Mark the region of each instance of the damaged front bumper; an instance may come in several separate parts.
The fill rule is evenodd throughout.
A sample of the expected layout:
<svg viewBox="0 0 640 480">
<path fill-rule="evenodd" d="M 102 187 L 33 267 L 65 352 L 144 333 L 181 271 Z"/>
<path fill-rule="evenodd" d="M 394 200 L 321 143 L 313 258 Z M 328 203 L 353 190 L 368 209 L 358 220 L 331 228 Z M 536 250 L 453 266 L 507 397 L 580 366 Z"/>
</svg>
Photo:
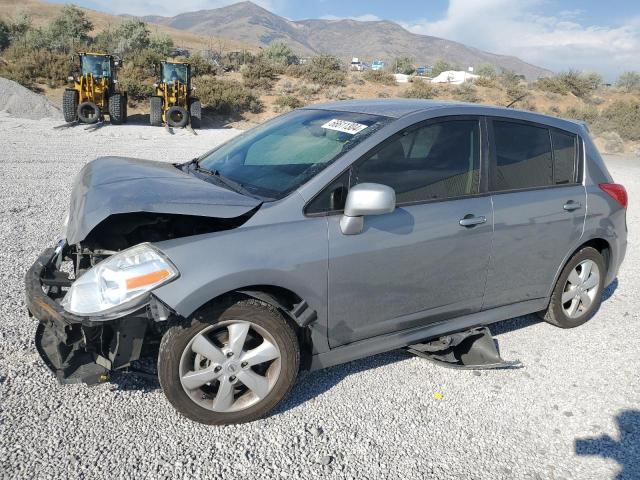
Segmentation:
<svg viewBox="0 0 640 480">
<path fill-rule="evenodd" d="M 155 331 L 155 320 L 163 320 L 167 318 L 167 310 L 152 297 L 147 303 L 121 317 L 106 319 L 102 317 L 82 317 L 71 314 L 63 309 L 58 303 L 64 295 L 64 288 L 69 287 L 72 282 L 68 275 L 58 269 L 68 247 L 62 242 L 55 248 L 46 249 L 28 271 L 25 278 L 26 304 L 30 315 L 36 317 L 39 321 L 35 339 L 36 347 L 43 360 L 61 383 L 79 383 L 94 384 L 108 380 L 109 371 L 121 369 L 129 366 L 131 362 L 139 358 L 145 338 Z"/>
</svg>

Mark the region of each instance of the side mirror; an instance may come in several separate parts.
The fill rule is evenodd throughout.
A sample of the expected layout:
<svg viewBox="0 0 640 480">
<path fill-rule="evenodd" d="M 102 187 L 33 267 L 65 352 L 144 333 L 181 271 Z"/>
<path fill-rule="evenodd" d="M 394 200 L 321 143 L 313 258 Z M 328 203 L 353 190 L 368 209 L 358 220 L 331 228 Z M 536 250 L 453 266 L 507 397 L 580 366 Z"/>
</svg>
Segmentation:
<svg viewBox="0 0 640 480">
<path fill-rule="evenodd" d="M 390 187 L 385 185 L 373 183 L 362 183 L 351 188 L 347 196 L 344 213 L 340 221 L 341 232 L 346 235 L 352 235 L 361 233 L 364 225 L 364 216 L 369 215 L 379 215 L 394 212 L 396 205 L 396 198 L 395 191 Z"/>
</svg>

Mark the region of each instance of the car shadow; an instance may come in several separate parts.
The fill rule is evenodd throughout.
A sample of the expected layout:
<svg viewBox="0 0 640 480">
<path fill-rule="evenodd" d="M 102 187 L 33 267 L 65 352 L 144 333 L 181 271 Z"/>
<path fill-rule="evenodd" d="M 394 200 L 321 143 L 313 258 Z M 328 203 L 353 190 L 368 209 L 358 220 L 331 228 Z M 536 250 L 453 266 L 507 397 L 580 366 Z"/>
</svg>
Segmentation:
<svg viewBox="0 0 640 480">
<path fill-rule="evenodd" d="M 640 410 L 625 410 L 616 416 L 616 421 L 619 434 L 619 441 L 607 434 L 603 434 L 598 437 L 575 439 L 575 451 L 578 456 L 594 456 L 614 460 L 622 467 L 619 473 L 615 478 L 619 480 L 630 480 L 640 478 Z"/>
</svg>

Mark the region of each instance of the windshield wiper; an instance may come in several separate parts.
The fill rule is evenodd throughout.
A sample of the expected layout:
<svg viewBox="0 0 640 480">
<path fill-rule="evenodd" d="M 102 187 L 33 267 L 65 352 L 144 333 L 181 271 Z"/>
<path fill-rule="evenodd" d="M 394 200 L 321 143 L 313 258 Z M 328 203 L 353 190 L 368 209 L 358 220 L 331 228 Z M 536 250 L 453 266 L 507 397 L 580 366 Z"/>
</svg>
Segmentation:
<svg viewBox="0 0 640 480">
<path fill-rule="evenodd" d="M 238 193 L 255 198 L 257 197 L 253 194 L 240 183 L 233 180 L 223 175 L 217 170 L 211 170 L 204 168 L 199 165 L 199 159 L 195 159 L 191 160 L 189 164 L 192 165 L 194 170 L 207 175 L 215 177 L 217 181 L 218 181 L 228 188 Z"/>
</svg>

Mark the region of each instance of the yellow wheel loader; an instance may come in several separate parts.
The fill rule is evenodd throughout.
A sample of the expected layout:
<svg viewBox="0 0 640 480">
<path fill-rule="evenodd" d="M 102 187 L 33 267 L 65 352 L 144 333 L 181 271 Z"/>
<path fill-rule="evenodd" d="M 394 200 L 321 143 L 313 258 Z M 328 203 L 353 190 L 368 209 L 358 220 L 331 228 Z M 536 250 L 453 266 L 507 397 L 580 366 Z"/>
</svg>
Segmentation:
<svg viewBox="0 0 640 480">
<path fill-rule="evenodd" d="M 185 127 L 188 123 L 193 128 L 199 128 L 201 124 L 201 102 L 192 95 L 195 89 L 191 84 L 191 68 L 188 63 L 176 62 L 161 62 L 158 74 L 159 80 L 154 86 L 154 95 L 150 100 L 150 125 L 155 126 L 161 126 L 165 124 L 171 127 Z"/>
<path fill-rule="evenodd" d="M 78 121 L 90 124 L 103 120 L 105 115 L 109 116 L 111 123 L 119 124 L 127 121 L 127 95 L 118 91 L 116 74 L 121 62 L 112 55 L 96 53 L 78 53 L 79 63 L 75 65 L 80 69 L 77 75 L 69 77 L 69 81 L 73 82 L 73 86 L 66 89 L 63 95 L 63 114 L 66 122 L 73 122 Z"/>
</svg>

